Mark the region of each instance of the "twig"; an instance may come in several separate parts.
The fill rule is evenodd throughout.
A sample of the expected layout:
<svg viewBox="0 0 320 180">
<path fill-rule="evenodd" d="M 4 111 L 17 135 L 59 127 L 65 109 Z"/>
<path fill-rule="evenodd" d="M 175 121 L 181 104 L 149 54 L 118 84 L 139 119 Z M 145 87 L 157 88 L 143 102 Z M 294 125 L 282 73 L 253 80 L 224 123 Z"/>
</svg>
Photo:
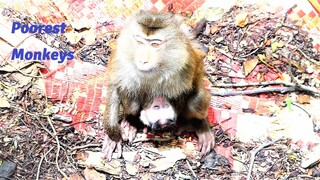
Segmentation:
<svg viewBox="0 0 320 180">
<path fill-rule="evenodd" d="M 174 139 L 173 137 L 169 137 L 165 138 L 155 137 L 151 138 L 151 137 L 148 138 L 146 134 L 141 134 L 143 135 L 138 136 L 134 139 L 133 143 L 144 142 L 150 141 L 161 142 L 165 142 L 170 141 Z"/>
<path fill-rule="evenodd" d="M 296 50 L 302 54 L 306 59 L 319 66 L 320 64 L 320 62 L 315 60 L 316 59 L 314 59 L 310 57 L 306 54 L 299 48 L 295 46 L 288 44 L 285 45 L 285 46 L 291 49 Z"/>
<path fill-rule="evenodd" d="M 297 50 L 304 56 L 305 56 L 306 59 L 312 62 L 317 65 L 320 65 L 320 62 L 315 60 L 311 58 L 302 51 L 301 49 L 297 48 L 295 49 Z"/>
<path fill-rule="evenodd" d="M 282 24 L 282 27 L 285 22 L 286 22 L 287 18 L 288 15 L 290 10 L 292 10 L 292 9 L 297 7 L 297 4 L 295 4 L 293 5 L 286 10 L 281 24 Z"/>
<path fill-rule="evenodd" d="M 267 40 L 270 33 L 270 31 L 268 30 L 264 37 L 264 41 L 262 41 L 258 47 L 256 49 L 249 53 L 245 55 L 240 56 L 241 58 L 245 58 L 255 53 L 264 46 L 266 40 Z"/>
<path fill-rule="evenodd" d="M 25 104 L 22 102 L 21 104 L 24 112 L 24 116 L 27 120 L 27 121 L 29 125 L 31 121 L 29 117 L 26 112 L 27 112 L 26 109 Z"/>
<path fill-rule="evenodd" d="M 255 150 L 251 151 L 251 155 L 249 168 L 247 176 L 247 178 L 245 179 L 249 180 L 251 179 L 251 175 L 253 167 L 256 154 L 264 148 L 269 146 L 273 144 L 282 139 L 283 138 L 279 138 L 279 139 L 263 144 L 257 148 Z"/>
<path fill-rule="evenodd" d="M 68 177 L 60 168 L 58 162 L 60 150 L 61 146 L 60 148 L 60 144 L 57 134 L 53 125 L 50 118 L 49 117 L 48 115 L 47 118 L 47 119 L 52 129 L 52 130 L 54 133 L 57 144 L 57 148 L 56 159 L 56 165 L 59 172 L 67 179 L 68 179 Z"/>
<path fill-rule="evenodd" d="M 149 149 L 145 148 L 142 149 L 147 153 L 155 155 L 153 156 L 158 156 L 158 158 L 163 158 L 165 157 L 157 152 L 155 152 Z"/>
<path fill-rule="evenodd" d="M 37 171 L 36 180 L 39 180 L 40 170 L 42 162 L 45 156 L 55 148 L 53 147 L 51 147 L 41 158 L 39 163 Z"/>
<path fill-rule="evenodd" d="M 47 143 L 40 148 L 37 152 L 38 153 L 40 153 L 48 143 L 52 141 L 51 140 L 55 138 L 56 135 L 55 135 L 50 132 L 51 131 L 47 129 L 40 120 L 39 117 L 46 117 L 48 116 L 44 116 L 40 114 L 34 114 L 24 110 L 22 108 L 15 106 L 11 106 L 14 108 L 18 110 L 23 111 L 23 112 L 36 118 L 39 123 L 42 127 L 51 137 L 51 139 L 47 140 Z M 70 147 L 65 144 L 61 142 L 60 141 L 60 145 L 61 145 L 66 148 L 69 149 L 71 149 L 71 147 Z"/>
<path fill-rule="evenodd" d="M 309 112 L 299 105 L 295 103 L 293 103 L 291 104 L 297 107 L 303 111 L 307 114 L 309 118 L 311 118 L 311 114 Z"/>
<path fill-rule="evenodd" d="M 245 58 L 255 53 L 260 49 L 261 49 L 261 46 L 257 47 L 256 49 L 249 53 L 244 55 L 240 56 L 241 58 Z"/>
<path fill-rule="evenodd" d="M 187 158 L 186 161 L 186 162 L 192 174 L 195 178 L 196 179 L 198 180 L 199 178 L 198 177 L 193 170 Z"/>
<path fill-rule="evenodd" d="M 277 92 L 281 93 L 297 91 L 295 87 L 281 87 L 279 88 L 264 88 L 252 90 L 238 91 L 234 91 L 230 90 L 226 91 L 220 91 L 212 90 L 210 91 L 211 95 L 220 96 L 229 96 L 242 95 L 246 95 L 257 94 L 269 92 Z"/>
<path fill-rule="evenodd" d="M 71 152 L 79 149 L 83 149 L 89 147 L 99 147 L 102 145 L 100 144 L 85 144 L 87 145 L 73 147 L 71 150 Z"/>
<path fill-rule="evenodd" d="M 244 61 L 247 59 L 243 58 L 234 57 L 230 54 L 229 54 L 225 51 L 221 49 L 216 48 L 220 53 L 231 59 Z"/>
<path fill-rule="evenodd" d="M 214 84 L 211 86 L 216 87 L 226 87 L 224 88 L 231 87 L 240 87 L 257 86 L 276 85 L 284 85 L 289 87 L 268 88 L 263 88 L 254 90 L 238 91 L 218 91 L 213 91 L 212 89 L 211 93 L 212 95 L 227 96 L 237 95 L 254 94 L 269 92 L 280 92 L 280 93 L 296 91 L 307 91 L 312 93 L 316 95 L 320 95 L 320 91 L 319 91 L 315 88 L 303 85 L 297 85 L 293 83 L 291 83 L 280 81 L 276 81 L 272 82 L 253 83 L 243 84 Z"/>
<path fill-rule="evenodd" d="M 313 179 L 315 177 L 308 175 L 298 175 L 298 177 L 303 178 L 308 178 Z"/>
<path fill-rule="evenodd" d="M 231 84 L 227 84 L 223 83 L 219 84 L 213 84 L 210 86 L 217 87 L 221 87 L 225 88 L 230 87 L 241 87 L 256 86 L 260 86 L 275 85 L 279 85 L 294 86 L 294 84 L 281 81 L 273 81 L 269 82 L 265 82 L 251 83 L 245 83 Z"/>
</svg>

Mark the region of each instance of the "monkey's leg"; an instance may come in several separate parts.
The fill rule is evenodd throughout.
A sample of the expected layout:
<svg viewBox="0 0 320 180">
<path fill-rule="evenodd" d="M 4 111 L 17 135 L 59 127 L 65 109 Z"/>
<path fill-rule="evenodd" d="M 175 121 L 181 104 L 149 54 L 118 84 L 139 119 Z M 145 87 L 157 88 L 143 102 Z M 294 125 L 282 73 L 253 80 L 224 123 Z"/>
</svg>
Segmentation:
<svg viewBox="0 0 320 180">
<path fill-rule="evenodd" d="M 214 134 L 211 129 L 207 120 L 207 114 L 211 96 L 206 90 L 202 88 L 197 91 L 188 99 L 188 103 L 186 117 L 188 121 L 197 134 L 199 142 L 200 155 L 202 156 L 202 160 L 214 147 L 215 143 L 215 139 Z"/>
</svg>

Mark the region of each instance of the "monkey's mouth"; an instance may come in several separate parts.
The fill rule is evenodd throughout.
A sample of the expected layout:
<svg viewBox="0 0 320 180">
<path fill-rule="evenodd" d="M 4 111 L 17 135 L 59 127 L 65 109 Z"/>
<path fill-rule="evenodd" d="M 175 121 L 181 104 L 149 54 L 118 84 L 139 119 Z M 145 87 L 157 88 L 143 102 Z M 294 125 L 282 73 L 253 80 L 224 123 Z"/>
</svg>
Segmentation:
<svg viewBox="0 0 320 180">
<path fill-rule="evenodd" d="M 139 69 L 138 67 L 139 72 L 144 73 L 142 74 L 146 74 L 154 72 L 155 68 L 147 69 Z"/>
<path fill-rule="evenodd" d="M 156 71 L 160 69 L 159 68 L 161 69 L 161 64 L 155 63 L 144 64 L 138 63 L 136 61 L 135 66 L 136 64 L 136 68 L 139 72 L 147 74 L 147 73 L 151 73 Z"/>
<path fill-rule="evenodd" d="M 158 131 L 161 132 L 171 130 L 175 128 L 176 126 L 174 121 L 170 121 L 164 124 L 159 123 L 160 120 L 158 120 L 158 121 L 151 125 L 151 129 L 154 131 Z"/>
</svg>

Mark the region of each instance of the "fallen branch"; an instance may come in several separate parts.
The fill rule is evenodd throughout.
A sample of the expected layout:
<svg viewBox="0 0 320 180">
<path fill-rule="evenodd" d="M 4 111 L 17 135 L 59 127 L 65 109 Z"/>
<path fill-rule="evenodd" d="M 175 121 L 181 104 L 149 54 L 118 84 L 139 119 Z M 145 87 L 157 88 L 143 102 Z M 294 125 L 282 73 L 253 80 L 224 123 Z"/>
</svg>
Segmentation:
<svg viewBox="0 0 320 180">
<path fill-rule="evenodd" d="M 238 91 L 229 90 L 225 91 L 221 91 L 212 90 L 210 91 L 211 95 L 220 96 L 227 96 L 244 95 L 248 95 L 264 93 L 271 92 L 276 92 L 283 93 L 296 91 L 296 88 L 292 87 L 281 87 L 279 88 L 264 88 L 252 90 Z"/>
<path fill-rule="evenodd" d="M 215 87 L 225 87 L 223 88 L 232 87 L 243 87 L 256 86 L 260 86 L 275 85 L 279 85 L 294 86 L 294 84 L 292 83 L 290 83 L 282 81 L 270 81 L 268 82 L 249 83 L 245 83 L 231 84 L 227 84 L 223 83 L 219 84 L 213 84 L 210 86 Z"/>
<path fill-rule="evenodd" d="M 87 145 L 73 147 L 71 150 L 71 152 L 79 149 L 82 149 L 90 147 L 99 147 L 102 145 L 100 144 L 85 144 Z"/>
<path fill-rule="evenodd" d="M 251 151 L 251 155 L 249 169 L 247 176 L 247 178 L 245 179 L 250 180 L 251 178 L 251 176 L 253 167 L 256 154 L 263 149 L 273 144 L 282 139 L 283 138 L 279 138 L 279 139 L 263 144 L 257 148 L 255 150 Z"/>
<path fill-rule="evenodd" d="M 277 92 L 281 93 L 297 91 L 305 91 L 310 92 L 316 95 L 320 95 L 320 91 L 315 88 L 303 85 L 297 85 L 293 83 L 291 83 L 280 81 L 277 81 L 273 82 L 266 82 L 258 83 L 238 84 L 220 84 L 212 85 L 212 87 L 219 87 L 223 88 L 234 87 L 241 87 L 258 86 L 277 85 L 284 85 L 289 87 L 275 87 L 271 88 L 271 87 L 257 89 L 240 91 L 227 90 L 227 91 L 220 91 L 211 90 L 211 95 L 224 96 L 244 95 L 255 94 L 270 92 Z"/>
</svg>

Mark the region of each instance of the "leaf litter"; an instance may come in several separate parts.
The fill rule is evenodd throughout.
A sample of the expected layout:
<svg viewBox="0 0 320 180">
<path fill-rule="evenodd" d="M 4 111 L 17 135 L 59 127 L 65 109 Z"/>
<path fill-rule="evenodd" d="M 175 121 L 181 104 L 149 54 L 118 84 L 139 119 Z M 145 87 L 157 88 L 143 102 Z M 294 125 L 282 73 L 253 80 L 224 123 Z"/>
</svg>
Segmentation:
<svg viewBox="0 0 320 180">
<path fill-rule="evenodd" d="M 56 113 L 50 109 L 56 104 L 45 99 L 44 89 L 37 85 L 40 66 L 35 63 L 29 66 L 22 66 L 18 68 L 20 72 L 16 72 L 9 64 L 0 67 L 1 90 L 0 143 L 0 158 L 2 167 L 8 162 L 14 162 L 17 167 L 13 176 L 16 179 L 62 179 L 64 175 L 72 179 L 198 179 L 245 179 L 248 174 L 248 169 L 251 168 L 250 176 L 256 179 L 312 179 L 320 176 L 320 166 L 317 157 L 311 157 L 310 163 L 302 162 L 305 155 L 297 144 L 291 143 L 290 139 L 282 139 L 276 142 L 254 142 L 246 143 L 240 142 L 217 124 L 214 129 L 217 145 L 231 149 L 233 165 L 236 170 L 232 170 L 229 159 L 213 151 L 204 162 L 199 162 L 199 157 L 195 135 L 187 133 L 169 140 L 166 136 L 158 136 L 152 141 L 141 141 L 130 145 L 124 144 L 125 159 L 114 159 L 116 165 L 110 165 L 109 169 L 102 173 L 104 165 L 101 159 L 100 146 L 102 139 L 99 134 L 95 137 L 76 132 L 72 125 L 59 121 L 52 121 L 51 116 Z M 311 40 L 307 38 L 308 34 L 295 24 L 286 19 L 286 15 L 280 18 L 269 12 L 261 12 L 253 6 L 243 7 L 234 6 L 218 21 L 204 23 L 204 27 L 199 29 L 198 38 L 207 49 L 208 54 L 205 60 L 208 77 L 215 84 L 231 84 L 239 82 L 239 79 L 246 79 L 251 82 L 263 82 L 279 78 L 289 83 L 297 83 L 302 90 L 306 90 L 305 86 L 319 88 L 320 82 L 316 75 L 319 73 L 319 53 L 313 50 Z M 81 59 L 85 61 L 106 66 L 110 51 L 109 42 L 117 36 L 113 34 L 96 39 L 92 45 L 86 45 L 85 38 L 74 35 L 69 36 L 37 34 L 37 37 L 51 46 L 63 50 L 76 50 Z M 38 22 L 7 8 L 3 13 L 16 20 L 26 21 L 34 23 Z M 175 150 L 182 151 L 169 155 L 158 152 L 162 148 L 168 148 L 168 152 Z M 182 157 L 169 160 L 173 163 L 168 165 L 165 159 L 177 153 Z M 99 117 L 87 120 L 97 125 Z M 306 97 L 299 101 L 309 102 Z M 233 86 L 232 91 L 240 89 Z M 11 172 L 13 166 L 7 166 Z M 159 171 L 151 171 L 160 167 Z M 288 74 L 287 79 L 283 74 Z M 233 14 L 237 14 L 235 20 Z M 98 163 L 97 167 L 92 163 Z"/>
</svg>

